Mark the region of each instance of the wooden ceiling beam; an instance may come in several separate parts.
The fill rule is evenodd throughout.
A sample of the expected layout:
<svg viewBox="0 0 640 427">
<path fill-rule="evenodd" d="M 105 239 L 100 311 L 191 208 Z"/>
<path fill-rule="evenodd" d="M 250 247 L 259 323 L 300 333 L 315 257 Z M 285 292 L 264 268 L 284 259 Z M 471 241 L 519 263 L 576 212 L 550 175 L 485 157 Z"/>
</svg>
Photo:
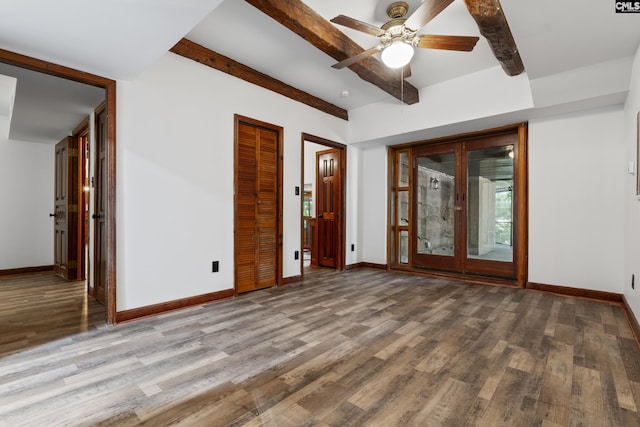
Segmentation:
<svg viewBox="0 0 640 427">
<path fill-rule="evenodd" d="M 467 8 L 479 27 L 480 32 L 488 41 L 493 52 L 507 75 L 512 76 L 521 74 L 524 70 L 524 66 L 520 56 L 514 39 L 501 6 L 498 0 L 464 0 Z"/>
<path fill-rule="evenodd" d="M 251 83 L 262 87 L 294 100 L 300 102 L 344 120 L 348 120 L 348 113 L 346 110 L 269 76 L 187 39 L 182 38 L 170 51 L 176 54 L 187 58 Z"/>
<path fill-rule="evenodd" d="M 250 4 L 272 18 L 339 62 L 363 52 L 362 48 L 333 25 L 300 0 L 245 0 Z M 419 102 L 418 89 L 403 79 L 399 71 L 390 69 L 372 56 L 349 66 L 360 78 L 376 86 L 407 104 L 413 104 Z"/>
</svg>

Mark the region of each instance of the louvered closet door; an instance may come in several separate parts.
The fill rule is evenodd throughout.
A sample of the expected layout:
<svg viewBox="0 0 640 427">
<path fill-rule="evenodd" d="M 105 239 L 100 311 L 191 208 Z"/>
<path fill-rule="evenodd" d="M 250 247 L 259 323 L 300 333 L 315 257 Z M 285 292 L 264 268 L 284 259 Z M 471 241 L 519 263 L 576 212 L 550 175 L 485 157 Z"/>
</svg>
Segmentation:
<svg viewBox="0 0 640 427">
<path fill-rule="evenodd" d="M 278 132 L 240 122 L 238 127 L 236 153 L 236 229 L 235 233 L 236 261 L 236 289 L 238 293 L 274 286 L 277 282 L 278 243 Z"/>
</svg>

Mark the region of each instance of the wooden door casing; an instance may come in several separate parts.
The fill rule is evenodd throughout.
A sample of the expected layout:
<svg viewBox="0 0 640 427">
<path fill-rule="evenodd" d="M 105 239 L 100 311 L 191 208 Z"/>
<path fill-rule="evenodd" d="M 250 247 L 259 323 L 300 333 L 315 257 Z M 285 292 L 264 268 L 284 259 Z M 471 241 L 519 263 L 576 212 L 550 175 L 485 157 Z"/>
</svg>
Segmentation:
<svg viewBox="0 0 640 427">
<path fill-rule="evenodd" d="M 94 212 L 92 216 L 94 223 L 94 258 L 93 281 L 94 297 L 101 303 L 106 304 L 107 286 L 107 236 L 106 232 L 107 204 L 107 194 L 105 187 L 107 183 L 107 134 L 106 109 L 100 108 L 96 111 L 95 120 L 96 143 L 95 148 L 96 151 L 94 173 Z"/>
<path fill-rule="evenodd" d="M 340 143 L 307 133 L 301 133 L 301 183 L 305 183 L 305 166 L 308 162 L 305 158 L 306 144 L 310 143 L 325 146 L 326 150 L 333 149 L 337 152 L 337 165 L 334 169 L 335 176 L 333 185 L 334 195 L 334 226 L 335 250 L 333 258 L 335 262 L 333 268 L 340 270 L 345 269 L 346 255 L 346 246 L 345 242 L 346 230 L 346 217 L 344 210 L 346 205 L 345 198 L 346 167 L 347 161 L 347 146 Z M 316 184 L 313 190 L 317 196 L 312 213 L 313 217 L 309 222 L 312 227 L 313 242 L 311 252 L 311 266 L 319 265 L 319 237 L 317 216 L 319 212 L 318 207 L 318 170 L 317 151 L 314 150 L 313 157 L 314 170 L 312 172 L 316 177 Z M 300 257 L 301 276 L 304 276 L 304 257 Z M 301 224 L 301 248 L 303 248 L 304 218 Z M 301 211 L 303 218 L 305 210 L 303 198 L 301 198 Z M 355 245 L 351 245 L 351 251 L 355 251 Z"/>
<path fill-rule="evenodd" d="M 316 153 L 317 176 L 316 180 L 317 226 L 318 241 L 317 244 L 318 252 L 317 259 L 320 266 L 335 268 L 338 255 L 339 236 L 338 235 L 339 228 L 340 200 L 341 179 L 339 159 L 341 153 L 336 149 L 331 149 Z"/>
<path fill-rule="evenodd" d="M 282 225 L 281 216 L 281 143 L 282 133 L 281 128 L 254 120 L 236 116 L 235 159 L 235 233 L 234 237 L 235 257 L 235 288 L 237 293 L 241 293 L 273 286 L 279 284 L 281 280 Z"/>
</svg>

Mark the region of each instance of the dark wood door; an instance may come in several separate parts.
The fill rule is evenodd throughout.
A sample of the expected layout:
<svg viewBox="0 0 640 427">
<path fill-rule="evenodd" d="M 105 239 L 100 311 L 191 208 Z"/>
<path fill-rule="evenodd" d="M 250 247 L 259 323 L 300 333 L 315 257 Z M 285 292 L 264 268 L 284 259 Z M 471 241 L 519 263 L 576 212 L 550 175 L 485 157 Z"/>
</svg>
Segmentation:
<svg viewBox="0 0 640 427">
<path fill-rule="evenodd" d="M 94 212 L 92 216 L 94 223 L 94 271 L 93 279 L 95 298 L 104 305 L 106 298 L 107 268 L 107 257 L 106 245 L 107 241 L 106 228 L 106 208 L 107 204 L 106 195 L 106 174 L 107 144 L 106 109 L 96 111 L 96 153 L 94 173 Z"/>
<path fill-rule="evenodd" d="M 67 280 L 78 280 L 78 201 L 79 197 L 78 152 L 74 138 L 68 137 L 55 145 L 55 198 L 55 203 L 53 216 L 54 220 L 54 270 L 57 275 Z"/>
<path fill-rule="evenodd" d="M 317 192 L 316 201 L 317 205 L 318 265 L 335 268 L 338 256 L 339 234 L 340 225 L 339 221 L 341 194 L 341 165 L 339 164 L 340 150 L 335 149 L 316 152 L 317 166 L 317 173 L 316 182 Z"/>
<path fill-rule="evenodd" d="M 278 131 L 242 121 L 236 122 L 235 202 L 235 263 L 236 291 L 240 293 L 273 286 L 278 283 L 280 258 L 280 189 L 279 155 L 280 145 L 280 135 Z"/>
</svg>

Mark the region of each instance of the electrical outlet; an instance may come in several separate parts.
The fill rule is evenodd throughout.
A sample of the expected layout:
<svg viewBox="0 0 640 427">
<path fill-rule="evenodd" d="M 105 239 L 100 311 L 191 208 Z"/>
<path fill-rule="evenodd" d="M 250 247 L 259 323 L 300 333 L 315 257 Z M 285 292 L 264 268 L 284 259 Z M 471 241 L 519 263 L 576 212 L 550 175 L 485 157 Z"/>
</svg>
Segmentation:
<svg viewBox="0 0 640 427">
<path fill-rule="evenodd" d="M 219 261 L 213 261 L 212 264 L 212 272 L 219 272 Z"/>
<path fill-rule="evenodd" d="M 299 259 L 299 252 L 297 249 L 294 253 L 294 259 L 297 260 Z"/>
<path fill-rule="evenodd" d="M 353 244 L 351 244 L 351 252 L 354 252 L 355 250 L 355 245 Z"/>
</svg>

